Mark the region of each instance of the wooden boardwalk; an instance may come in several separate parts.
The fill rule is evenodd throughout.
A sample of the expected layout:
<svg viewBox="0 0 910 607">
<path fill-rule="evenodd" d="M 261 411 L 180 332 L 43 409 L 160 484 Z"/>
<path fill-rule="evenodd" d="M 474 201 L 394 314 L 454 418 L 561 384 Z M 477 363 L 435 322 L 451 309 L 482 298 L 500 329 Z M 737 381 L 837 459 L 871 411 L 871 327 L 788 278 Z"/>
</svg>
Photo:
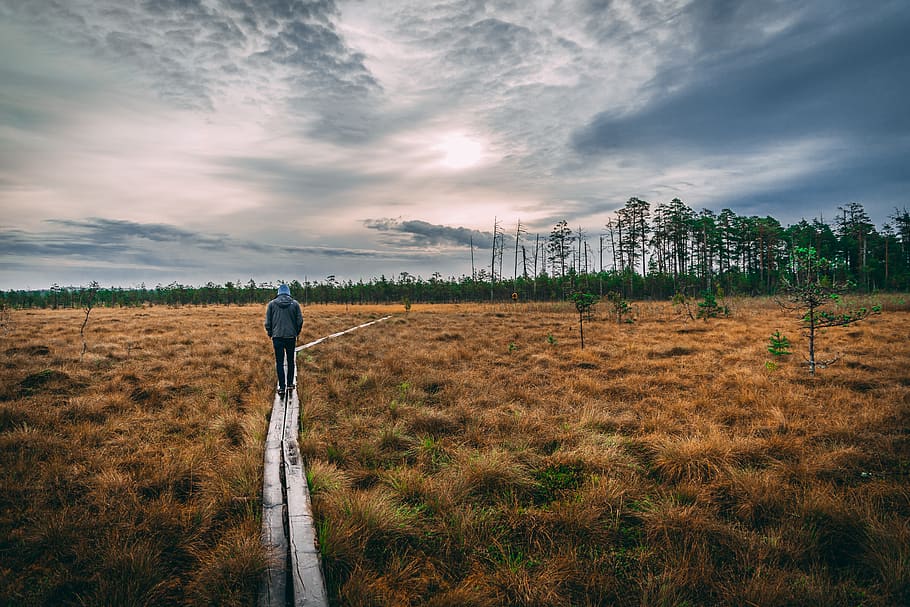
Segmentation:
<svg viewBox="0 0 910 607">
<path fill-rule="evenodd" d="M 263 575 L 259 599 L 259 607 L 329 607 L 325 587 L 306 477 L 299 451 L 298 437 L 300 404 L 297 389 L 274 398 L 264 453 L 262 539 L 268 555 L 268 565 Z M 391 318 L 388 316 L 327 336 L 296 348 L 295 353 L 330 339 Z"/>
<path fill-rule="evenodd" d="M 308 488 L 298 445 L 299 401 L 296 389 L 283 396 L 275 395 L 264 457 L 262 540 L 268 554 L 269 562 L 263 578 L 259 603 L 260 607 L 284 607 L 288 605 L 314 607 L 328 607 L 328 602 L 321 567 Z"/>
<path fill-rule="evenodd" d="M 285 526 L 286 514 L 286 506 L 284 496 L 284 488 L 281 476 L 282 445 L 286 407 L 284 399 L 276 395 L 273 405 L 264 454 L 262 540 L 267 552 L 268 563 L 260 589 L 259 607 L 284 607 L 287 603 L 287 574 L 288 542 Z"/>
</svg>

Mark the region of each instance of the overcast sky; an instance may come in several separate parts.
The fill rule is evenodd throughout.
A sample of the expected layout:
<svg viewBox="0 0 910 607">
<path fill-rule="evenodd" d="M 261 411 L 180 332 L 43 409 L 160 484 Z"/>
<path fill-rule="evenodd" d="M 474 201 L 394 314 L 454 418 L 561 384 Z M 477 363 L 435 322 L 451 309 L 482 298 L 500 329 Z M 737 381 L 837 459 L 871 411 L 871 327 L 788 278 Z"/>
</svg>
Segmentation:
<svg viewBox="0 0 910 607">
<path fill-rule="evenodd" d="M 544 236 L 562 218 L 596 238 L 613 211 L 634 195 L 657 204 L 678 197 L 692 207 L 773 216 L 785 223 L 833 214 L 839 205 L 860 201 L 879 227 L 896 208 L 910 206 L 910 2 L 896 1 L 633 0 L 514 1 L 320 0 L 0 0 L 0 289 L 100 283 L 107 285 L 203 284 L 208 281 L 351 278 L 416 274 L 470 275 L 470 242 L 487 245 L 495 216 L 509 232 L 519 222 Z"/>
</svg>

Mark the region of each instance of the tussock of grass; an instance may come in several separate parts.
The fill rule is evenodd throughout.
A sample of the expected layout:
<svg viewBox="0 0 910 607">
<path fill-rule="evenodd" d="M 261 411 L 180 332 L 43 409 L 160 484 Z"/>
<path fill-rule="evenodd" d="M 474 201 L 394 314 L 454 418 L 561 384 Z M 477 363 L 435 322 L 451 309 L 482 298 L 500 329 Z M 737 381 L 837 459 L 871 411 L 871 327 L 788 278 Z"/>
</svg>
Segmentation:
<svg viewBox="0 0 910 607">
<path fill-rule="evenodd" d="M 452 463 L 446 471 L 450 476 L 450 491 L 455 499 L 461 501 L 471 500 L 484 503 L 515 499 L 526 500 L 536 486 L 530 469 L 521 463 L 518 458 L 508 451 L 500 450 L 492 450 L 486 452 L 462 454 L 458 461 Z"/>
<path fill-rule="evenodd" d="M 311 495 L 314 496 L 324 493 L 332 494 L 331 493 L 349 489 L 351 485 L 351 481 L 347 474 L 334 465 L 323 461 L 315 460 L 307 467 L 306 474 L 307 483 Z"/>
<path fill-rule="evenodd" d="M 254 518 L 242 525 L 229 531 L 222 536 L 218 544 L 212 549 L 204 545 L 195 551 L 194 555 L 201 565 L 193 574 L 186 589 L 190 601 L 200 605 L 215 603 L 227 606 L 246 606 L 254 604 L 260 575 L 266 564 L 257 533 L 259 529 Z"/>
<path fill-rule="evenodd" d="M 715 484 L 714 495 L 715 502 L 721 507 L 723 513 L 755 529 L 760 529 L 769 524 L 780 521 L 785 515 L 788 504 L 792 503 L 793 497 L 792 492 L 776 471 L 730 467 L 724 471 L 723 477 Z"/>
<path fill-rule="evenodd" d="M 318 495 L 313 500 L 326 513 L 318 524 L 318 538 L 328 584 L 342 588 L 350 582 L 352 575 L 364 560 L 386 564 L 407 550 L 414 542 L 415 525 L 417 520 L 417 510 L 395 499 L 394 495 L 382 486 L 368 490 Z"/>
<path fill-rule="evenodd" d="M 418 409 L 408 416 L 407 425 L 408 431 L 415 435 L 429 435 L 437 437 L 455 433 L 459 431 L 461 427 L 457 420 L 453 419 L 451 415 L 441 411 L 425 409 Z"/>
</svg>

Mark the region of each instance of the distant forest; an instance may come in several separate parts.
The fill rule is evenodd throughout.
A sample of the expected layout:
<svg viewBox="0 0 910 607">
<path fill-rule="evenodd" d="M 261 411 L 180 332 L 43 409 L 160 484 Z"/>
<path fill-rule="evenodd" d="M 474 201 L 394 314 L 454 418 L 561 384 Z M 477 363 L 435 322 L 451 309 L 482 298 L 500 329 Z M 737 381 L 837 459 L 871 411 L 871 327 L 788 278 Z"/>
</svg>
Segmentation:
<svg viewBox="0 0 910 607">
<path fill-rule="evenodd" d="M 305 304 L 340 303 L 428 303 L 518 300 L 559 301 L 578 291 L 597 294 L 619 293 L 628 299 L 664 299 L 679 293 L 694 296 L 709 290 L 730 295 L 774 295 L 791 268 L 792 251 L 799 247 L 814 247 L 820 256 L 832 261 L 830 281 L 851 282 L 859 292 L 910 291 L 910 211 L 896 209 L 880 230 L 872 223 L 862 204 L 851 203 L 839 208 L 831 224 L 819 218 L 784 227 L 773 217 L 741 216 L 728 209 L 695 211 L 678 199 L 657 205 L 632 197 L 594 238 L 560 220 L 549 234 L 529 234 L 519 221 L 514 231 L 506 233 L 498 220 L 494 220 L 493 238 L 485 243 L 471 243 L 471 275 L 443 277 L 437 272 L 427 279 L 403 272 L 397 277 L 342 282 L 331 275 L 320 281 L 287 280 L 294 297 Z M 0 291 L 0 303 L 7 308 L 267 303 L 274 295 L 278 282 L 260 283 L 253 280 L 190 286 L 175 283 L 137 288 L 104 287 L 96 284 L 78 287 L 52 286 L 48 289 Z"/>
</svg>

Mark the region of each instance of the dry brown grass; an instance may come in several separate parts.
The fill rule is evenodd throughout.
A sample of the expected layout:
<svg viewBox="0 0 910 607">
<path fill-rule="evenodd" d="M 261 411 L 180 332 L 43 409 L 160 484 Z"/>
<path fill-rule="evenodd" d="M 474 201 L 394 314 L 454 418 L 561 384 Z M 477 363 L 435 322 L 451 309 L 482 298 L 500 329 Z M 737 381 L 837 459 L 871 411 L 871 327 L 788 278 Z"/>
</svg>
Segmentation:
<svg viewBox="0 0 910 607">
<path fill-rule="evenodd" d="M 819 337 L 819 348 L 843 359 L 812 378 L 800 363 L 805 344 L 790 319 L 768 300 L 736 300 L 732 319 L 689 322 L 666 302 L 637 303 L 634 325 L 598 319 L 586 326 L 586 349 L 578 350 L 577 317 L 570 306 L 545 304 L 413 306 L 409 314 L 326 343 L 300 355 L 301 447 L 306 463 L 332 602 L 347 605 L 886 605 L 910 604 L 910 505 L 908 424 L 910 420 L 910 312 L 901 308 Z M 259 307 L 94 311 L 89 326 L 89 353 L 80 365 L 77 312 L 14 312 L 0 396 L 0 451 L 2 455 L 2 593 L 27 602 L 150 602 L 250 604 L 261 557 L 256 541 L 262 441 L 274 378 Z M 316 338 L 400 307 L 385 308 L 307 307 L 304 337 Z M 767 337 L 777 329 L 790 337 L 797 355 L 768 369 Z"/>
</svg>

